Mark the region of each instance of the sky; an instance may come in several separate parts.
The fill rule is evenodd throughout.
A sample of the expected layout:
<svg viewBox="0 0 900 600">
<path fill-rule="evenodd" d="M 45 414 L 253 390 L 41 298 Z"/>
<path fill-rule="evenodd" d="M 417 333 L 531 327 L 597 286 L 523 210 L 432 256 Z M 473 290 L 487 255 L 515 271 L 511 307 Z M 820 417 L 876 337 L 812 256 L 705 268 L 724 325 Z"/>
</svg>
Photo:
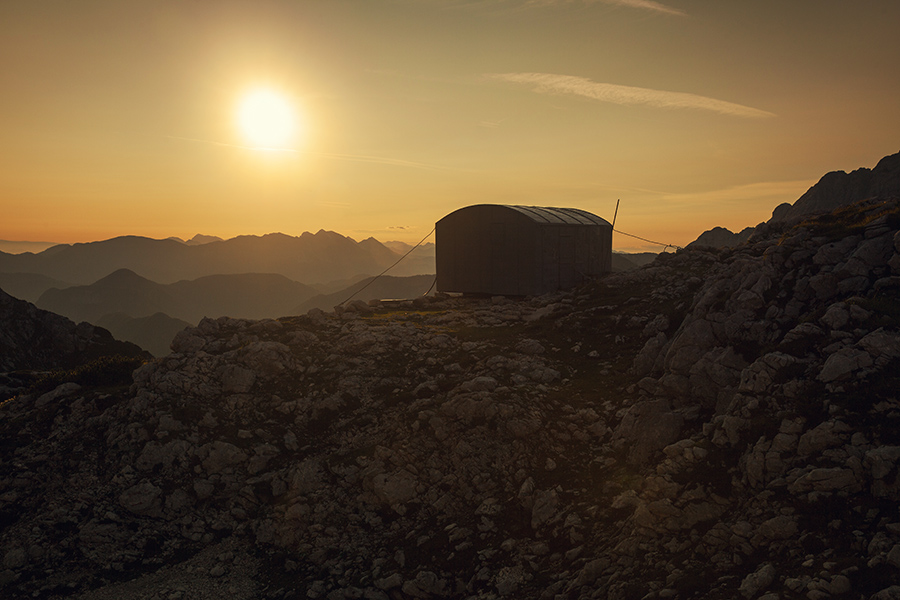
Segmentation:
<svg viewBox="0 0 900 600">
<path fill-rule="evenodd" d="M 582 208 L 615 222 L 614 250 L 659 251 L 662 247 L 627 237 L 624 232 L 664 244 L 684 245 L 715 225 L 736 231 L 768 219 L 777 204 L 794 201 L 828 171 L 873 167 L 881 157 L 900 151 L 900 35 L 900 3 L 892 0 L 390 0 L 3 0 L 0 8 L 0 239 L 74 243 L 127 235 L 191 238 L 196 232 L 223 237 L 332 230 L 357 239 L 420 241 L 445 214 L 469 204 L 491 203 Z M 240 120 L 248 95 L 262 91 L 276 100 L 253 125 Z M 267 126 L 275 136 L 253 135 Z"/>
</svg>

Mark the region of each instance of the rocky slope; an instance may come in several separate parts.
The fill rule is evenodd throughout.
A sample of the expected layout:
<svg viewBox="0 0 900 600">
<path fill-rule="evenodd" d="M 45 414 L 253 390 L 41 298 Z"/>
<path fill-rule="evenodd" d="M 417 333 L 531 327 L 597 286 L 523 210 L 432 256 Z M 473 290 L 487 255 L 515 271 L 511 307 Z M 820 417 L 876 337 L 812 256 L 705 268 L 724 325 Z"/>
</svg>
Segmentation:
<svg viewBox="0 0 900 600">
<path fill-rule="evenodd" d="M 782 204 L 774 210 L 770 222 L 797 219 L 807 215 L 827 212 L 859 200 L 878 197 L 891 197 L 900 193 L 900 152 L 881 159 L 873 169 L 859 168 L 849 173 L 838 171 L 827 173 L 792 205 Z"/>
<path fill-rule="evenodd" d="M 849 173 L 838 171 L 828 173 L 792 204 L 784 203 L 775 208 L 768 223 L 795 224 L 811 215 L 826 213 L 859 201 L 875 198 L 890 198 L 900 196 L 900 153 L 883 157 L 873 169 L 863 167 Z M 736 234 L 723 227 L 715 227 L 704 232 L 687 246 L 732 247 L 745 242 L 764 224 L 753 227 L 747 227 Z"/>
<path fill-rule="evenodd" d="M 797 226 L 767 224 L 750 243 L 728 250 L 680 250 L 636 271 L 616 274 L 569 293 L 522 300 L 435 297 L 380 308 L 356 301 L 343 311 L 264 321 L 206 320 L 174 339 L 173 354 L 140 367 L 130 388 L 59 388 L 47 395 L 23 395 L 0 406 L 0 592 L 6 598 L 443 598 L 897 598 L 900 593 L 900 477 L 900 201 L 866 202 Z"/>
<path fill-rule="evenodd" d="M 107 330 L 85 323 L 77 324 L 62 316 L 37 308 L 32 304 L 13 297 L 0 290 L 0 373 L 23 369 L 42 370 L 72 367 L 108 355 L 140 356 L 145 353 L 132 343 L 116 341 Z"/>
</svg>

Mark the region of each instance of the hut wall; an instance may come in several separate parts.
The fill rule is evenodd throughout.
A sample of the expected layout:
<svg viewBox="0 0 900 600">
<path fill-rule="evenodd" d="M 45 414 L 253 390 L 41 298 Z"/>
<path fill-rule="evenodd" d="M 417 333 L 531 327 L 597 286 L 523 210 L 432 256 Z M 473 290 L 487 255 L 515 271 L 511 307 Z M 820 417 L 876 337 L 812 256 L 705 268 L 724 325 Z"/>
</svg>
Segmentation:
<svg viewBox="0 0 900 600">
<path fill-rule="evenodd" d="M 611 226 L 597 217 L 591 217 L 601 223 L 584 224 L 565 222 L 539 222 L 535 217 L 513 207 L 498 205 L 477 205 L 464 208 L 447 215 L 436 224 L 436 263 L 438 291 L 509 295 L 536 295 L 573 287 L 587 278 L 611 271 Z"/>
<path fill-rule="evenodd" d="M 501 206 L 484 205 L 473 207 L 450 214 L 439 221 L 436 227 L 436 254 L 437 290 L 443 291 L 507 295 L 530 295 L 540 283 L 535 276 L 536 255 L 535 250 L 535 225 L 528 218 L 505 209 Z"/>
</svg>

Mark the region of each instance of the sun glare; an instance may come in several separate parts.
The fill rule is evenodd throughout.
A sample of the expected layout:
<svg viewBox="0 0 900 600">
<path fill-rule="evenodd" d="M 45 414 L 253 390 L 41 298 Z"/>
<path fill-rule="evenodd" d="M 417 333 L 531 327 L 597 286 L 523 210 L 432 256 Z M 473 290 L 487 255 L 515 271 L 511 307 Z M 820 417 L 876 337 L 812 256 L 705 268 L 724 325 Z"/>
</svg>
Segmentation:
<svg viewBox="0 0 900 600">
<path fill-rule="evenodd" d="M 248 143 L 256 147 L 267 148 L 283 148 L 292 142 L 296 133 L 297 123 L 294 109 L 285 97 L 277 92 L 267 89 L 256 89 L 244 95 L 239 102 L 237 115 L 238 125 L 242 134 Z"/>
</svg>

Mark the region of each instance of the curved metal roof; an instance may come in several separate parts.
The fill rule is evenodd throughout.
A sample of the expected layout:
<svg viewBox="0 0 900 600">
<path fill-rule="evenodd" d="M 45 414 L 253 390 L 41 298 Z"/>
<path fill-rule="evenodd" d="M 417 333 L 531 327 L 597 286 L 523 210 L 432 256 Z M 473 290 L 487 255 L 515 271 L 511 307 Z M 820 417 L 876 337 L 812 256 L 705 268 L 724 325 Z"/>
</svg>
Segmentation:
<svg viewBox="0 0 900 600">
<path fill-rule="evenodd" d="M 519 205 L 499 205 L 507 208 L 515 210 L 527 216 L 533 221 L 543 223 L 581 225 L 611 225 L 608 221 L 589 212 L 579 209 L 570 208 L 548 207 L 525 206 Z"/>
</svg>

